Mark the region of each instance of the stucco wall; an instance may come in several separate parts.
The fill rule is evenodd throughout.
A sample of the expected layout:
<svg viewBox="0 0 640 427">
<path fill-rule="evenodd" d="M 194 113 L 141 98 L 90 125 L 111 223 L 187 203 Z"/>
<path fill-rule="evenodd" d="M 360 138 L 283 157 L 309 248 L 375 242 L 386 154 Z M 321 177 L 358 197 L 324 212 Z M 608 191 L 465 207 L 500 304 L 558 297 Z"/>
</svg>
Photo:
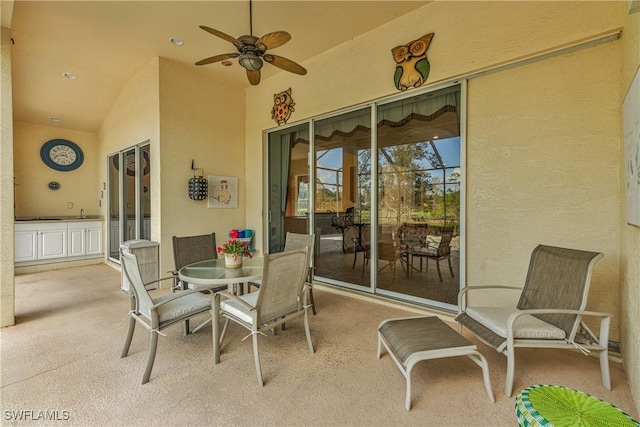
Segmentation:
<svg viewBox="0 0 640 427">
<path fill-rule="evenodd" d="M 0 39 L 0 155 L 0 200 L 6 201 L 0 204 L 0 239 L 4 247 L 0 254 L 0 327 L 9 326 L 15 324 L 14 251 L 14 222 L 13 204 L 6 202 L 12 200 L 14 196 L 13 175 L 14 171 L 13 160 L 13 124 L 11 62 L 11 45 L 10 30 L 1 26 Z"/>
<path fill-rule="evenodd" d="M 597 263 L 593 273 L 588 309 L 613 313 L 611 337 L 618 342 L 619 308 L 619 226 L 617 220 L 620 202 L 619 181 L 619 84 L 621 60 L 621 42 L 612 42 L 472 80 L 468 92 L 467 189 L 467 280 L 469 284 L 523 284 L 531 251 L 538 244 L 568 247 L 604 253 L 604 258 Z"/>
<path fill-rule="evenodd" d="M 98 161 L 97 152 L 97 135 L 93 133 L 66 129 L 56 126 L 42 126 L 19 122 L 14 122 L 14 161 L 16 189 L 15 197 L 16 217 L 78 216 L 83 208 L 86 215 L 97 215 L 101 189 L 98 184 L 99 177 L 95 174 Z M 52 139 L 67 139 L 77 144 L 83 152 L 84 160 L 81 166 L 74 171 L 62 172 L 50 168 L 41 160 L 40 151 L 43 144 Z M 52 181 L 60 183 L 60 189 L 53 191 L 49 189 L 47 184 Z"/>
<path fill-rule="evenodd" d="M 159 240 L 161 211 L 160 207 L 160 174 L 154 172 L 159 170 L 160 160 L 158 154 L 160 149 L 159 136 L 159 60 L 156 58 L 137 74 L 125 87 L 112 107 L 98 132 L 98 161 L 96 174 L 103 183 L 107 176 L 107 156 L 125 148 L 141 143 L 148 140 L 150 145 L 150 160 L 151 164 L 150 185 L 151 196 L 150 200 L 152 216 L 151 221 L 151 240 Z M 107 203 L 103 203 L 99 212 L 107 218 Z M 107 245 L 107 239 L 103 240 Z"/>
<path fill-rule="evenodd" d="M 161 242 L 162 272 L 174 268 L 172 253 L 172 235 L 187 236 L 215 232 L 217 244 L 223 243 L 231 229 L 245 229 L 245 190 L 246 186 L 244 156 L 244 89 L 226 82 L 218 81 L 192 68 L 167 59 L 160 59 L 160 116 L 161 130 L 160 135 L 162 183 L 162 231 Z M 225 209 L 208 208 L 207 201 L 193 201 L 188 196 L 188 179 L 194 176 L 190 166 L 193 159 L 196 167 L 204 169 L 205 177 L 209 175 L 239 177 L 239 202 L 237 208 Z"/>
<path fill-rule="evenodd" d="M 640 408 L 640 363 L 638 355 L 640 355 L 640 307 L 638 303 L 640 299 L 640 228 L 627 225 L 626 220 L 625 177 L 621 174 L 621 207 L 620 211 L 621 219 L 621 280 L 620 285 L 621 315 L 621 343 L 623 355 L 623 361 L 633 396 L 637 407 Z M 626 14 L 625 19 L 623 43 L 624 47 L 624 62 L 621 91 L 623 98 L 628 90 L 634 75 L 640 68 L 640 11 L 632 15 Z M 621 149 L 620 163 L 623 161 L 623 147 Z M 621 138 L 621 147 L 624 142 Z"/>
<path fill-rule="evenodd" d="M 619 128 L 621 41 L 613 41 L 599 46 L 469 81 L 467 167 L 467 284 L 502 283 L 522 284 L 531 249 L 539 242 L 602 251 L 606 257 L 598 263 L 594 276 L 590 309 L 614 312 L 612 339 L 618 340 L 619 224 L 620 193 Z M 263 164 L 261 130 L 275 127 L 269 116 L 273 94 L 290 87 L 297 108 L 290 122 L 340 109 L 396 93 L 392 80 L 394 65 L 389 49 L 430 32 L 436 33 L 427 55 L 431 64 L 430 84 L 540 53 L 622 27 L 625 9 L 621 2 L 435 2 L 304 63 L 309 72 L 305 77 L 282 73 L 247 91 L 247 179 L 252 182 L 262 180 Z M 247 189 L 247 222 L 259 223 L 263 188 L 255 185 Z"/>
</svg>

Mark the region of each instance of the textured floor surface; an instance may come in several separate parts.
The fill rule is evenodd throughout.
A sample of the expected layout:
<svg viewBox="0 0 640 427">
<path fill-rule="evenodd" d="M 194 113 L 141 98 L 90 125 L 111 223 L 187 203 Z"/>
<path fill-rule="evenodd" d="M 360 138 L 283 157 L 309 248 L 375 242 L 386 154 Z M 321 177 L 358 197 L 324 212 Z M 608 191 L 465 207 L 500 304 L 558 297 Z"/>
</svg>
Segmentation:
<svg viewBox="0 0 640 427">
<path fill-rule="evenodd" d="M 390 357 L 385 352 L 380 360 L 376 358 L 377 328 L 383 319 L 416 314 L 318 289 L 314 292 L 318 313 L 309 320 L 316 353 L 312 356 L 307 349 L 301 320 L 289 323 L 286 331 L 259 340 L 265 387 L 257 387 L 250 340 L 241 341 L 247 332 L 231 325 L 224 344 L 220 364 L 213 365 L 211 329 L 209 325 L 194 335 L 183 336 L 180 324 L 166 330 L 167 336 L 160 337 L 155 366 L 148 384 L 140 385 L 147 354 L 148 333 L 138 327 L 128 358 L 119 358 L 126 334 L 127 295 L 120 290 L 120 272 L 104 264 L 16 276 L 16 326 L 0 329 L 2 425 L 128 425 L 353 426 L 471 426 L 515 426 L 514 398 L 518 391 L 536 383 L 558 384 L 592 394 L 638 417 L 620 363 L 611 363 L 613 391 L 601 388 L 598 359 L 567 351 L 518 349 L 513 397 L 504 396 L 505 357 L 479 344 L 479 350 L 487 357 L 496 404 L 489 401 L 484 390 L 480 368 L 465 357 L 420 362 L 413 372 L 413 407 L 409 413 L 404 409 L 405 381 Z M 37 417 L 41 410 L 58 417 L 59 421 L 16 421 L 16 417 Z"/>
</svg>

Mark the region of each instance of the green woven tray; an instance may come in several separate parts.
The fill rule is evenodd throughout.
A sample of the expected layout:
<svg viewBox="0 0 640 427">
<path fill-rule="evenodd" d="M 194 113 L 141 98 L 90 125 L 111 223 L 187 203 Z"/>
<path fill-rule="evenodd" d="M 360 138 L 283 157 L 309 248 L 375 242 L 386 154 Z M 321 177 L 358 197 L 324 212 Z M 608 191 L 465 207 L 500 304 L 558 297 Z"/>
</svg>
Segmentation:
<svg viewBox="0 0 640 427">
<path fill-rule="evenodd" d="M 576 427 L 580 426 L 589 427 L 629 426 L 636 427 L 640 424 L 623 411 L 604 401 L 588 394 L 561 386 L 540 384 L 526 388 L 515 397 L 515 409 L 519 425 L 526 426 L 562 427 L 567 426 Z"/>
</svg>

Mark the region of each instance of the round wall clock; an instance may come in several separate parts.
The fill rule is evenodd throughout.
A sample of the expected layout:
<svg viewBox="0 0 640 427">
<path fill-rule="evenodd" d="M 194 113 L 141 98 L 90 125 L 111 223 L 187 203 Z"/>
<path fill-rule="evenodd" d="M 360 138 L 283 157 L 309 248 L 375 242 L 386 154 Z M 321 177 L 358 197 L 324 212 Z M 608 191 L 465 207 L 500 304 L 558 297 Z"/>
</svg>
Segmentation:
<svg viewBox="0 0 640 427">
<path fill-rule="evenodd" d="M 63 139 L 53 139 L 43 144 L 40 151 L 40 155 L 43 162 L 52 169 L 60 171 L 73 171 L 82 165 L 84 158 L 83 153 L 80 147 L 71 141 Z"/>
</svg>

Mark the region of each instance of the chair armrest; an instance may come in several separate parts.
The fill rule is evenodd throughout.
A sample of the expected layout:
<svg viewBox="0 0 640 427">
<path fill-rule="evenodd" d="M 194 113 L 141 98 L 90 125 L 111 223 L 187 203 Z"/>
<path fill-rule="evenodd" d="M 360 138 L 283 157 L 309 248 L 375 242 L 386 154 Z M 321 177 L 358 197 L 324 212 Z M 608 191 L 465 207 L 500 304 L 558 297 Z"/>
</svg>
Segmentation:
<svg viewBox="0 0 640 427">
<path fill-rule="evenodd" d="M 170 270 L 165 273 L 167 273 L 172 275 L 173 276 L 177 277 L 178 275 L 178 270 Z"/>
<path fill-rule="evenodd" d="M 174 282 L 174 286 L 176 282 L 176 277 L 172 276 L 168 276 L 170 277 L 165 277 L 150 281 L 144 284 L 144 285 L 147 290 L 149 286 L 154 284 L 162 282 L 162 281 L 171 280 Z"/>
<path fill-rule="evenodd" d="M 242 306 L 248 310 L 255 310 L 256 308 L 245 301 L 239 297 L 227 291 L 219 291 L 214 294 L 215 303 L 217 308 L 219 306 L 219 302 L 221 297 L 225 297 L 227 299 L 231 299 L 235 301 Z"/>
<path fill-rule="evenodd" d="M 210 289 L 200 289 L 196 290 L 195 289 L 191 290 L 186 290 L 174 293 L 169 297 L 161 302 L 155 304 L 150 308 L 153 310 L 169 302 L 174 301 L 181 298 L 191 294 L 198 293 L 207 292 L 211 294 L 213 299 L 213 291 Z"/>
<path fill-rule="evenodd" d="M 471 291 L 495 289 L 514 290 L 522 291 L 521 287 L 501 285 L 485 285 L 483 286 L 466 286 L 459 291 L 457 300 L 458 310 L 458 314 L 460 314 L 466 310 L 466 294 Z"/>
</svg>

